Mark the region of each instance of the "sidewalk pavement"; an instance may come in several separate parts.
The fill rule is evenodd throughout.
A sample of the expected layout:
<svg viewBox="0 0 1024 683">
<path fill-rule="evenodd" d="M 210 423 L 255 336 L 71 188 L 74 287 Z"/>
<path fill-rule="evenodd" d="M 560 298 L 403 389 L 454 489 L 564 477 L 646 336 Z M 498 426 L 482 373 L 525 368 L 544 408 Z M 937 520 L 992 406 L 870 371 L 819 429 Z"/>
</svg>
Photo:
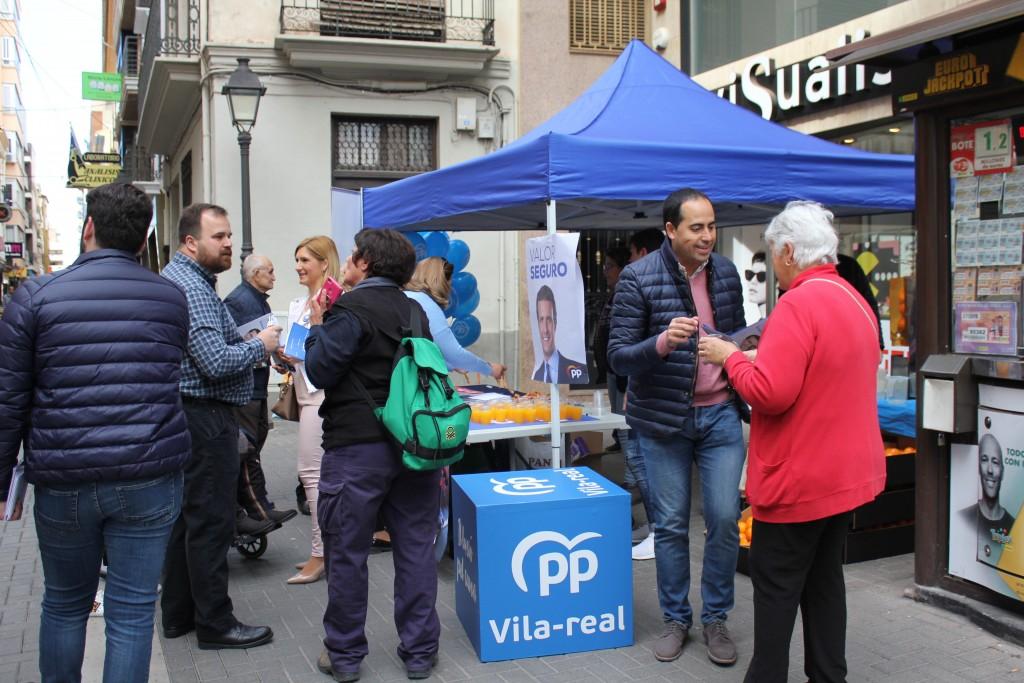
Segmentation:
<svg viewBox="0 0 1024 683">
<path fill-rule="evenodd" d="M 906 555 L 847 566 L 849 681 L 959 681 L 1024 680 L 1024 649 L 988 634 L 960 615 L 904 598 L 904 591 L 913 586 L 913 555 Z M 246 560 L 233 549 L 230 554 L 231 592 L 237 617 L 248 624 L 270 624 L 276 633 L 272 644 L 244 651 L 202 651 L 197 648 L 194 633 L 174 641 L 156 637 L 151 680 L 177 683 L 217 681 L 263 681 L 269 683 L 325 683 L 330 680 L 315 669 L 323 635 L 321 619 L 326 599 L 326 583 L 286 586 L 294 564 L 309 555 L 310 518 L 301 515 L 268 536 L 269 549 L 259 560 Z M 707 660 L 699 628 L 693 631 L 681 657 L 673 663 L 657 663 L 651 652 L 662 626 L 657 600 L 654 562 L 633 562 L 635 645 L 621 649 L 484 664 L 478 660 L 455 614 L 453 564 L 447 559 L 441 564 L 438 606 L 442 627 L 440 658 L 433 679 L 440 682 L 597 681 L 740 681 L 749 663 L 753 637 L 752 588 L 747 576 L 736 575 L 736 606 L 728 622 L 741 656 L 735 667 L 721 668 Z M 0 656 L 0 681 L 39 682 L 37 645 L 42 581 L 33 526 L 31 520 L 0 526 Z M 396 655 L 397 637 L 392 619 L 394 574 L 389 553 L 370 556 L 370 601 L 367 623 L 370 654 L 362 666 L 362 682 L 405 681 L 404 669 Z M 272 498 L 283 508 L 294 506 L 296 424 L 276 421 L 263 455 Z M 102 619 L 91 619 L 84 682 L 99 681 L 102 664 Z M 792 643 L 790 681 L 802 682 L 802 633 L 798 622 Z M 699 577 L 701 553 L 698 533 L 692 559 L 693 577 Z M 699 586 L 695 584 L 690 590 L 695 612 L 699 614 Z M 700 529 L 699 515 L 695 514 L 693 528 Z"/>
</svg>

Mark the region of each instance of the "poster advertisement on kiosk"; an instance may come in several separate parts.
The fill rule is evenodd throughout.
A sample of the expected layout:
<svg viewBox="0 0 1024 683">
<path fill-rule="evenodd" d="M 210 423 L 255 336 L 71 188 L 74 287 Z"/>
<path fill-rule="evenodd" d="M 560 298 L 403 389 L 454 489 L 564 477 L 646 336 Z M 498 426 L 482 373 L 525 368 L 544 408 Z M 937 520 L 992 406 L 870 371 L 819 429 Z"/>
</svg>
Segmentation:
<svg viewBox="0 0 1024 683">
<path fill-rule="evenodd" d="M 976 444 L 954 444 L 951 457 L 949 540 L 949 570 L 951 574 L 985 586 L 1001 594 L 1020 600 L 1024 599 L 1024 471 L 1024 414 L 983 407 L 978 412 L 978 436 Z"/>
<path fill-rule="evenodd" d="M 579 233 L 551 235 L 529 239 L 526 246 L 527 286 L 534 358 L 532 379 L 547 383 L 587 384 L 590 380 L 586 361 L 583 278 L 576 256 Z"/>
</svg>

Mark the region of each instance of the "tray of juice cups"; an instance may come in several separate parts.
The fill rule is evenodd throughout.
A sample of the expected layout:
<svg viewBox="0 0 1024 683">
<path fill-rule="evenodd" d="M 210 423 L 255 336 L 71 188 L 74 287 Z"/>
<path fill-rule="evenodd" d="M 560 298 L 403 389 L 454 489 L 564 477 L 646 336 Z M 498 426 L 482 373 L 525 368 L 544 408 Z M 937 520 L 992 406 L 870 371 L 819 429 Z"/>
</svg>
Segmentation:
<svg viewBox="0 0 1024 683">
<path fill-rule="evenodd" d="M 546 399 L 525 399 L 521 398 L 480 403 L 470 402 L 472 422 L 483 425 L 498 424 L 512 425 L 517 424 L 527 424 L 539 422 L 550 422 L 552 415 L 550 402 Z M 559 419 L 563 421 L 574 420 L 582 420 L 584 412 L 584 405 L 577 403 L 560 403 L 559 408 Z"/>
</svg>

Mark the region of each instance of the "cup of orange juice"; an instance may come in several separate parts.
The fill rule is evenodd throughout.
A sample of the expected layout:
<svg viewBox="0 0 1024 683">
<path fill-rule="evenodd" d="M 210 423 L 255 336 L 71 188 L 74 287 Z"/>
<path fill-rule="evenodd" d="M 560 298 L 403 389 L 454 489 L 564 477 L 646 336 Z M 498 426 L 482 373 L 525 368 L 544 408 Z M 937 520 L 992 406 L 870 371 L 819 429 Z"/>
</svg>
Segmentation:
<svg viewBox="0 0 1024 683">
<path fill-rule="evenodd" d="M 562 402 L 559 405 L 559 420 L 565 420 L 569 418 L 569 404 Z"/>
<path fill-rule="evenodd" d="M 508 415 L 509 419 L 516 423 L 522 423 L 524 420 L 524 406 L 519 402 L 517 401 L 510 404 Z"/>
<path fill-rule="evenodd" d="M 508 418 L 509 404 L 506 402 L 502 401 L 494 404 L 492 408 L 491 414 L 493 422 L 504 422 Z"/>
<path fill-rule="evenodd" d="M 490 424 L 492 419 L 492 412 L 490 406 L 486 405 L 481 405 L 476 410 L 477 418 L 479 423 L 485 425 Z"/>
<path fill-rule="evenodd" d="M 578 420 L 582 419 L 583 413 L 583 405 L 576 403 L 571 403 L 567 405 L 568 411 L 568 418 L 574 420 Z"/>
<path fill-rule="evenodd" d="M 537 406 L 535 402 L 531 401 L 524 401 L 522 404 L 523 418 L 523 422 L 534 422 L 537 418 Z"/>
<path fill-rule="evenodd" d="M 537 421 L 550 422 L 551 418 L 550 405 L 548 401 L 542 399 L 537 402 L 535 409 L 535 418 Z"/>
</svg>

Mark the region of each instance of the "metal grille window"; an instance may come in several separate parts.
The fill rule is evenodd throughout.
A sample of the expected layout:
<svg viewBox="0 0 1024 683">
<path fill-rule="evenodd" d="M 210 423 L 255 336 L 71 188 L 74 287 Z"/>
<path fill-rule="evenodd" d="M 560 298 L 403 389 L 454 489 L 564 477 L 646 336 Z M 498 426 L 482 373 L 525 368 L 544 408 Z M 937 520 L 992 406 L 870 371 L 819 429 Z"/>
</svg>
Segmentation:
<svg viewBox="0 0 1024 683">
<path fill-rule="evenodd" d="M 346 174 L 372 172 L 399 174 L 412 174 L 436 169 L 435 141 L 436 137 L 436 121 L 428 119 L 374 119 L 359 117 L 335 117 L 335 152 L 334 171 Z"/>
<path fill-rule="evenodd" d="M 615 54 L 625 48 L 629 41 L 635 38 L 644 39 L 646 35 L 646 12 L 647 2 L 643 0 L 570 0 L 570 52 Z"/>
</svg>

